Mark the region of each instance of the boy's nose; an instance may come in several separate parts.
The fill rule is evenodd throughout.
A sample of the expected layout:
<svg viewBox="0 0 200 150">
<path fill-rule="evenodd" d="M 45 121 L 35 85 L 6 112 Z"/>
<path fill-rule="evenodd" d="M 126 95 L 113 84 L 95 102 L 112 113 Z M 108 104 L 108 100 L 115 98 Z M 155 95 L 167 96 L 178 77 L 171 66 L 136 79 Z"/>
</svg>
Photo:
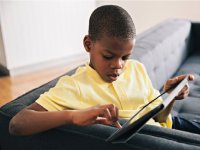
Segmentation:
<svg viewBox="0 0 200 150">
<path fill-rule="evenodd" d="M 116 60 L 111 63 L 111 68 L 114 69 L 122 69 L 124 61 L 123 63 L 123 60 L 119 59 L 121 60 Z"/>
</svg>

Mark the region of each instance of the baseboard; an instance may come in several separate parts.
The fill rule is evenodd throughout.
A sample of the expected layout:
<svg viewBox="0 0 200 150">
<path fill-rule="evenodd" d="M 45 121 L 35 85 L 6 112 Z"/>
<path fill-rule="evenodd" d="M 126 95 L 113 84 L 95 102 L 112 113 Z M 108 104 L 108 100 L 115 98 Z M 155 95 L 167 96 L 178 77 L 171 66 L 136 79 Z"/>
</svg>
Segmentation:
<svg viewBox="0 0 200 150">
<path fill-rule="evenodd" d="M 50 68 L 56 67 L 60 67 L 65 65 L 70 66 L 74 67 L 72 66 L 75 64 L 79 64 L 76 62 L 82 62 L 82 63 L 87 61 L 88 59 L 88 55 L 84 54 L 77 54 L 72 56 L 59 59 L 48 61 L 36 64 L 24 66 L 22 67 L 15 68 L 8 70 L 9 75 L 11 76 L 15 76 L 19 75 L 26 74 L 34 72 L 39 71 Z"/>
</svg>

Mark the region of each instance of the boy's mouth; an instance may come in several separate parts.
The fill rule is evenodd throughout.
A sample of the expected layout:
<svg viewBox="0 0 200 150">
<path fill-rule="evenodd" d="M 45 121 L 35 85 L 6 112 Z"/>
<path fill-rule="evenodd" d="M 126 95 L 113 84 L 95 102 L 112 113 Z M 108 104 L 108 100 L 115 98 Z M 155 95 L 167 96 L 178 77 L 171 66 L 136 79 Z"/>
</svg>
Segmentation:
<svg viewBox="0 0 200 150">
<path fill-rule="evenodd" d="M 111 81 L 116 81 L 119 76 L 119 74 L 109 74 L 108 76 Z"/>
</svg>

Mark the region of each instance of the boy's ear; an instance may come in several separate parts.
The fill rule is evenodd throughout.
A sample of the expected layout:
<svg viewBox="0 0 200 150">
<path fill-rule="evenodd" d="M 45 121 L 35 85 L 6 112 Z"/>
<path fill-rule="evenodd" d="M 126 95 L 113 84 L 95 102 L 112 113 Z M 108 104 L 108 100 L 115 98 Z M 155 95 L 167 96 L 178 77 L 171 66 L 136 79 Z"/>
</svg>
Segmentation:
<svg viewBox="0 0 200 150">
<path fill-rule="evenodd" d="M 87 52 L 90 52 L 92 44 L 92 40 L 90 39 L 89 35 L 86 35 L 83 40 L 83 44 Z"/>
</svg>

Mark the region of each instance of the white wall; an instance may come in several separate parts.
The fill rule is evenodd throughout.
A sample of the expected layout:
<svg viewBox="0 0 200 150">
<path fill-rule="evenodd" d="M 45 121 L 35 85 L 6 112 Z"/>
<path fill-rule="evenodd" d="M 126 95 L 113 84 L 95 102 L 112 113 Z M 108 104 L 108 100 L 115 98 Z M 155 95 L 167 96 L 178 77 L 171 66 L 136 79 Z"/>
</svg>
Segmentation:
<svg viewBox="0 0 200 150">
<path fill-rule="evenodd" d="M 0 28 L 0 65 L 3 65 L 1 66 L 6 67 L 6 59 L 5 52 L 4 49 L 5 51 L 4 47 L 4 43 L 2 38 L 1 25 Z"/>
<path fill-rule="evenodd" d="M 36 65 L 41 63 L 55 61 L 61 59 L 67 59 L 74 58 L 73 56 L 80 54 L 86 54 L 83 47 L 82 42 L 84 35 L 87 34 L 88 28 L 88 23 L 89 17 L 91 13 L 95 7 L 95 0 L 80 1 L 52 1 L 48 0 L 44 1 L 30 1 L 0 1 L 0 19 L 3 41 L 6 58 L 2 59 L 3 51 L 1 47 L 0 51 L 1 55 L 0 60 L 1 65 L 6 66 L 8 70 L 19 70 L 25 67 L 27 68 L 31 65 Z"/>
<path fill-rule="evenodd" d="M 98 6 L 105 4 L 114 4 L 119 5 L 126 9 L 131 15 L 135 23 L 138 34 L 152 26 L 168 18 L 180 18 L 196 20 L 200 20 L 200 1 L 193 1 L 187 0 L 183 1 L 179 0 L 177 1 L 157 0 L 153 1 L 149 0 L 133 1 L 129 0 L 110 0 L 108 1 L 96 0 L 39 0 L 9 1 L 9 0 L 0 1 L 0 24 L 2 35 L 2 39 L 0 38 L 0 66 L 2 65 L 6 67 L 13 75 L 54 65 L 69 62 L 69 63 L 78 56 L 86 57 L 82 43 L 83 36 L 87 33 L 88 27 L 88 20 L 91 13 Z"/>
<path fill-rule="evenodd" d="M 200 0 L 195 0 L 197 1 L 191 0 L 174 0 L 176 1 L 170 0 L 153 0 L 155 1 L 149 0 L 140 0 L 142 1 L 136 0 L 106 0 L 108 1 L 97 0 L 97 6 L 100 6 L 104 4 L 113 4 L 121 6 L 127 10 L 130 14 L 135 22 L 137 33 L 141 33 L 141 32 L 158 23 L 166 19 L 171 18 L 181 18 L 186 19 L 199 20 L 200 22 Z"/>
</svg>

